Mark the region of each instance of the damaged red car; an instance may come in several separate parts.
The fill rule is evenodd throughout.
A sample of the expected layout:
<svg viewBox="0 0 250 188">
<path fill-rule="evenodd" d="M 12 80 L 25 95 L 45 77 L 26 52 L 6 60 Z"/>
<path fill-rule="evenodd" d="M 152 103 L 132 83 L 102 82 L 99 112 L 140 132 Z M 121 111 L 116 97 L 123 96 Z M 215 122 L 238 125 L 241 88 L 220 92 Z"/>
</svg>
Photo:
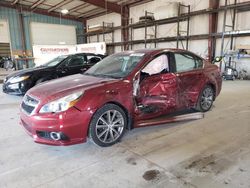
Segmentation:
<svg viewBox="0 0 250 188">
<path fill-rule="evenodd" d="M 208 111 L 212 107 L 213 102 L 220 92 L 222 81 L 218 67 L 196 55 L 188 51 L 173 49 L 148 49 L 146 50 L 128 51 L 115 54 L 106 58 L 95 65 L 83 74 L 79 74 L 43 83 L 29 90 L 24 97 L 21 106 L 21 123 L 25 129 L 33 138 L 35 142 L 53 145 L 70 145 L 85 142 L 88 136 L 95 144 L 101 146 L 109 146 L 114 144 L 119 141 L 127 130 L 148 125 L 159 124 L 157 118 L 177 112 L 186 109 L 195 109 L 202 112 Z"/>
</svg>

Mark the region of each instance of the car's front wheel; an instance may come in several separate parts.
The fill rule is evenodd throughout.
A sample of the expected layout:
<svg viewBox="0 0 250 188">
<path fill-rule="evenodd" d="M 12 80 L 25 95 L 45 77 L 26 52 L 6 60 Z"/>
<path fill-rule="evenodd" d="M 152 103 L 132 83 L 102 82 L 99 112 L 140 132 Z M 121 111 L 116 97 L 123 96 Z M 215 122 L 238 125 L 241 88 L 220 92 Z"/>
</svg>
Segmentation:
<svg viewBox="0 0 250 188">
<path fill-rule="evenodd" d="M 212 107 L 214 99 L 214 95 L 215 96 L 213 88 L 211 86 L 207 85 L 208 86 L 205 86 L 201 92 L 197 103 L 196 110 L 203 112 L 209 111 L 211 107 Z"/>
<path fill-rule="evenodd" d="M 89 135 L 93 142 L 98 145 L 104 147 L 110 146 L 116 143 L 120 140 L 124 133 L 127 126 L 127 118 L 125 112 L 118 106 L 114 104 L 106 104 L 98 110 L 97 111 L 94 115 L 91 121 L 89 131 Z"/>
</svg>

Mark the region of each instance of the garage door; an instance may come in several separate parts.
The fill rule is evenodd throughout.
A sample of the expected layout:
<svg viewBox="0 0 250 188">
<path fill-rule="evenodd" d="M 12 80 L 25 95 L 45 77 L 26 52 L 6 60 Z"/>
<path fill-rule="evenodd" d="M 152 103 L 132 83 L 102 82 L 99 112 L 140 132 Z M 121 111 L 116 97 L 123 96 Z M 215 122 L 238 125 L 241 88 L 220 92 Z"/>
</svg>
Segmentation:
<svg viewBox="0 0 250 188">
<path fill-rule="evenodd" d="M 11 55 L 10 44 L 9 31 L 8 22 L 5 20 L 0 20 L 0 56 L 9 56 Z"/>
<path fill-rule="evenodd" d="M 68 44 L 76 44 L 76 30 L 75 26 L 62 25 L 56 24 L 51 24 L 35 22 L 31 22 L 30 26 L 31 28 L 31 40 L 33 45 L 49 45 Z"/>
</svg>

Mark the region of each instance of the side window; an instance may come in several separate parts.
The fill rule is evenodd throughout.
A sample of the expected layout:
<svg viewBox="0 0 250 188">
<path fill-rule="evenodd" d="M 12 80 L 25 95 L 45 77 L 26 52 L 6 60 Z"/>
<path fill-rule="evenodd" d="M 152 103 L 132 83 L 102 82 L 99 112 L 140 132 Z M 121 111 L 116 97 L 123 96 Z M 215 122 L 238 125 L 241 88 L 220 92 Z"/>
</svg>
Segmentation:
<svg viewBox="0 0 250 188">
<path fill-rule="evenodd" d="M 87 63 L 91 65 L 95 64 L 100 61 L 102 60 L 99 56 L 87 55 Z"/>
<path fill-rule="evenodd" d="M 174 56 L 175 54 L 176 68 L 176 72 L 181 72 L 188 71 L 196 69 L 196 60 L 191 56 L 187 54 L 175 53 Z"/>
<path fill-rule="evenodd" d="M 150 75 L 156 74 L 164 72 L 169 72 L 169 65 L 168 56 L 166 54 L 162 54 L 164 55 L 161 55 L 157 57 L 147 64 L 142 71 L 144 73 L 146 73 Z"/>
<path fill-rule="evenodd" d="M 75 57 L 74 57 L 69 61 L 68 66 L 70 67 L 83 66 L 85 62 L 84 57 L 82 56 L 77 56 Z"/>
<path fill-rule="evenodd" d="M 96 56 L 92 55 L 87 55 L 87 60 L 91 59 L 91 58 Z"/>
</svg>

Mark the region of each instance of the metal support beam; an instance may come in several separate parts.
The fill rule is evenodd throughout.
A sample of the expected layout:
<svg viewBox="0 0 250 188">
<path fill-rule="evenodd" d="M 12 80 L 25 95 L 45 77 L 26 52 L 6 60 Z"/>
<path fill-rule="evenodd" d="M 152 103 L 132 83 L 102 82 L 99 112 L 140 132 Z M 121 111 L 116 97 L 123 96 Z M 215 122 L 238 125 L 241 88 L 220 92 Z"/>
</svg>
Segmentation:
<svg viewBox="0 0 250 188">
<path fill-rule="evenodd" d="M 98 8 L 91 10 L 87 12 L 81 13 L 78 15 L 77 14 L 77 18 L 85 17 L 83 18 L 87 19 L 85 18 L 88 17 L 94 14 L 98 14 L 101 13 L 106 12 L 106 11 L 99 8 Z"/>
<path fill-rule="evenodd" d="M 102 8 L 107 9 L 105 10 L 110 11 L 121 14 L 121 6 L 115 3 L 109 2 L 111 1 L 103 0 L 80 0 L 82 1 L 96 6 Z"/>
<path fill-rule="evenodd" d="M 220 55 L 223 56 L 224 52 L 224 37 L 225 29 L 226 19 L 227 11 L 228 7 L 227 6 L 228 0 L 225 0 L 225 7 L 223 19 L 222 35 L 221 44 L 221 48 Z M 220 64 L 220 69 L 221 67 L 221 62 Z"/>
<path fill-rule="evenodd" d="M 214 33 L 210 35 L 208 34 L 192 35 L 186 36 L 182 36 L 178 39 L 183 41 L 187 39 L 187 38 L 190 40 L 203 40 L 207 39 L 212 36 L 216 38 L 217 39 L 222 37 L 223 33 L 222 32 L 218 33 Z M 246 30 L 244 31 L 239 31 L 225 32 L 224 35 L 225 38 L 230 38 L 231 36 L 236 37 L 241 37 L 250 36 L 250 30 Z M 147 43 L 151 43 L 155 42 L 159 43 L 164 42 L 173 42 L 177 40 L 177 36 L 173 37 L 165 37 L 154 39 L 147 39 Z M 134 40 L 127 42 L 130 44 L 144 44 L 145 40 L 143 39 L 139 40 Z M 123 42 L 116 42 L 114 43 L 110 43 L 106 45 L 120 46 L 123 45 Z"/>
<path fill-rule="evenodd" d="M 41 4 L 46 0 L 39 0 L 35 2 L 31 7 L 31 9 L 33 9 L 37 7 L 37 6 Z"/>
<path fill-rule="evenodd" d="M 13 5 L 14 5 L 18 3 L 19 1 L 20 0 L 15 0 L 10 4 Z"/>
<path fill-rule="evenodd" d="M 71 12 L 78 11 L 78 10 L 86 8 L 90 6 L 89 4 L 84 4 L 86 3 L 83 4 L 76 7 L 74 7 L 70 9 L 69 8 L 69 12 Z"/>
<path fill-rule="evenodd" d="M 236 11 L 237 10 L 233 9 L 232 22 L 232 27 L 231 25 L 232 29 L 233 31 L 235 28 L 235 23 L 236 15 Z M 233 36 L 231 36 L 230 46 L 230 50 L 234 49 L 233 48 Z M 238 4 L 237 3 L 237 0 L 234 0 L 234 5 Z"/>
<path fill-rule="evenodd" d="M 181 10 L 182 12 L 184 8 L 187 9 L 187 13 L 185 14 L 190 15 L 190 5 L 186 5 L 179 3 L 178 8 L 177 25 L 177 36 L 176 47 L 178 50 L 179 46 L 179 42 L 181 42 L 182 48 L 183 49 L 184 49 L 188 50 L 189 40 L 188 42 L 189 31 L 190 23 L 190 19 L 189 15 L 186 19 L 181 19 Z M 181 33 L 182 33 L 186 34 L 187 38 L 186 39 L 186 47 L 184 47 L 183 42 L 178 39 L 182 37 Z M 182 22 L 185 21 L 187 22 L 186 29 L 186 30 L 181 31 L 180 28 L 181 27 L 180 23 Z"/>
<path fill-rule="evenodd" d="M 61 2 L 52 7 L 53 8 L 48 9 L 48 12 L 50 12 L 59 8 L 73 1 L 74 0 L 65 0 Z"/>
<path fill-rule="evenodd" d="M 18 16 L 20 29 L 21 37 L 22 49 L 23 53 L 26 53 L 26 43 L 25 34 L 24 27 L 23 16 L 22 9 L 20 7 L 16 7 L 16 8 L 18 12 Z"/>
<path fill-rule="evenodd" d="M 214 13 L 209 14 L 209 34 L 216 33 L 217 31 L 218 17 L 218 13 L 216 12 Z M 208 58 L 210 62 L 214 57 L 215 53 L 216 40 L 215 37 L 211 36 L 208 39 Z M 219 0 L 209 0 L 209 8 L 212 9 L 218 9 L 219 7 Z"/>
<path fill-rule="evenodd" d="M 25 38 L 24 22 L 22 8 L 21 6 L 16 6 L 16 10 L 18 11 L 18 15 L 20 30 L 21 35 L 22 51 L 22 55 L 27 55 L 26 36 Z M 29 66 L 29 63 L 26 59 L 25 64 L 25 65 L 28 69 Z"/>
<path fill-rule="evenodd" d="M 121 17 L 122 31 L 121 29 L 122 33 L 122 41 L 125 42 L 123 46 L 124 50 L 129 50 L 129 46 L 127 42 L 129 41 L 129 26 L 128 28 L 129 22 L 129 7 L 127 6 L 122 6 Z"/>
<path fill-rule="evenodd" d="M 87 21 L 85 18 L 82 23 L 83 23 L 83 33 L 86 34 L 87 33 Z M 88 37 L 87 35 L 84 36 L 83 41 L 85 43 L 87 43 Z"/>
<path fill-rule="evenodd" d="M 229 10 L 231 14 L 231 11 L 233 11 L 233 14 L 231 20 L 232 18 L 231 22 L 231 25 L 228 25 L 227 22 L 227 10 L 228 10 L 227 6 L 229 2 L 228 0 L 225 0 L 225 4 L 224 17 L 222 30 L 223 36 L 222 34 L 221 45 L 221 56 L 222 56 L 226 55 L 224 53 L 224 43 L 226 28 L 232 28 L 229 30 L 234 31 L 235 23 L 235 19 L 236 11 L 235 9 L 231 10 Z M 235 36 L 231 35 L 230 40 L 230 50 L 232 50 L 233 46 L 233 41 L 234 37 Z M 231 57 L 229 57 L 229 67 L 231 64 Z M 234 4 L 232 5 L 237 5 L 237 0 L 234 0 Z M 220 64 L 220 68 L 222 68 L 222 61 Z"/>
<path fill-rule="evenodd" d="M 101 16 L 111 13 L 113 13 L 109 11 L 108 13 L 106 10 L 99 13 L 95 13 L 94 15 L 89 15 L 85 17 L 84 18 L 88 20 L 89 19 L 95 18 Z"/>
</svg>

